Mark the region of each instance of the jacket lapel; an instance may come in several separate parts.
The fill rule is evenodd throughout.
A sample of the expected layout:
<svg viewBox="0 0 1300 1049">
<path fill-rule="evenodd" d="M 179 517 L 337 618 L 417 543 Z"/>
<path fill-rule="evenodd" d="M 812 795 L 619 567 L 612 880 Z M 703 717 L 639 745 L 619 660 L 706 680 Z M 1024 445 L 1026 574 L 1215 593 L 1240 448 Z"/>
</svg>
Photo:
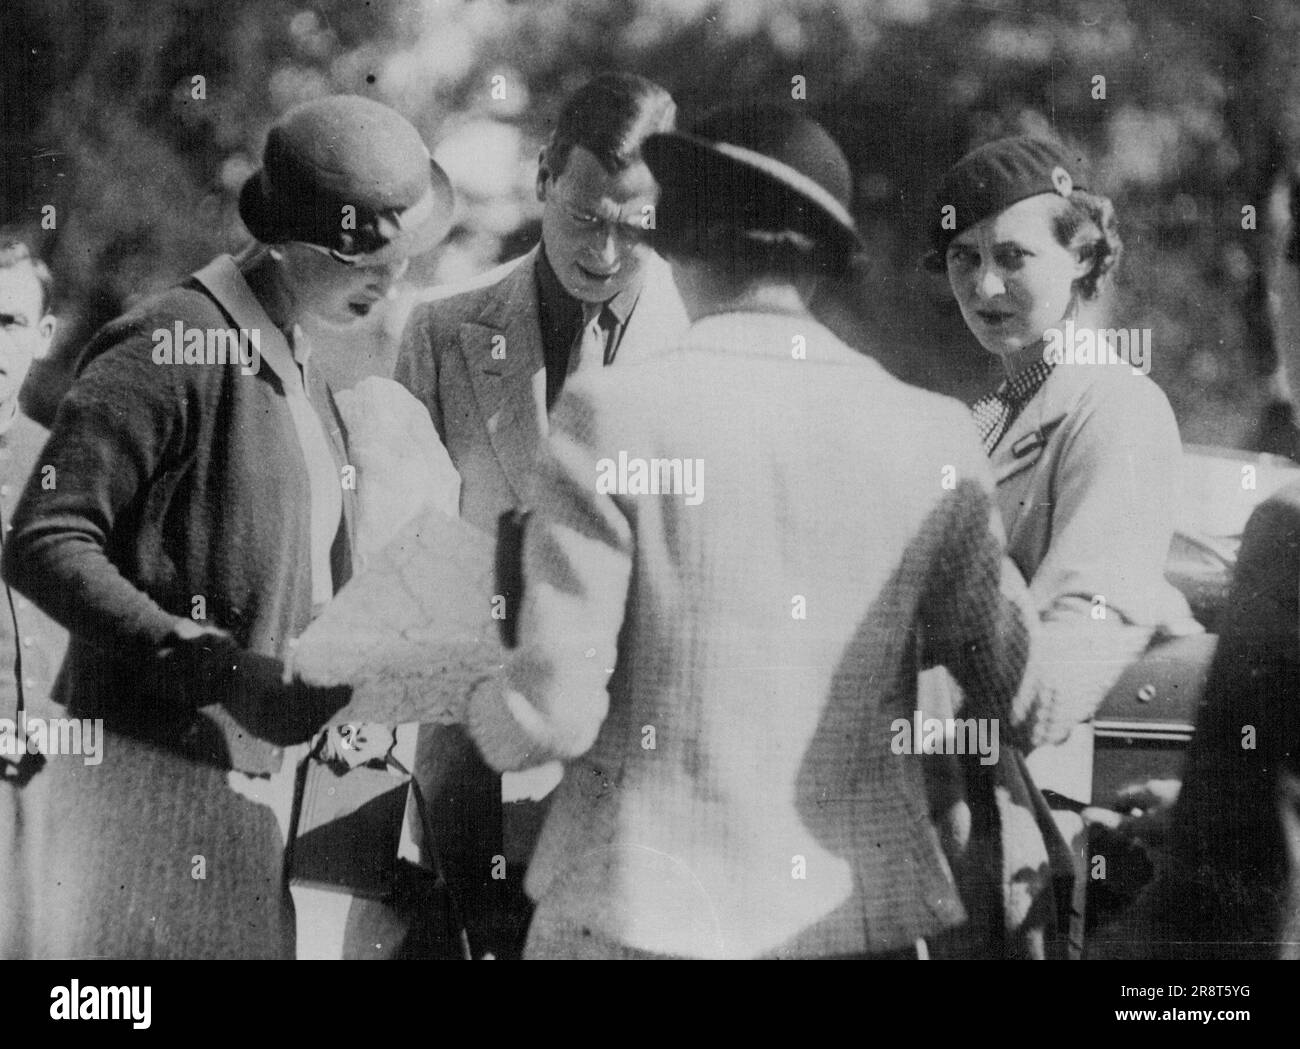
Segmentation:
<svg viewBox="0 0 1300 1049">
<path fill-rule="evenodd" d="M 466 365 L 482 425 L 508 483 L 521 503 L 527 500 L 537 450 L 549 431 L 546 407 L 546 381 L 534 268 L 539 248 L 532 249 L 494 288 L 478 317 L 459 326 L 459 348 Z M 614 367 L 674 349 L 689 323 L 667 263 L 654 254 L 647 261 L 646 282 L 621 341 Z M 499 346 L 504 356 L 493 356 L 494 346 Z"/>
<path fill-rule="evenodd" d="M 492 448 L 509 483 L 520 503 L 526 501 L 532 465 L 541 441 L 547 435 L 545 363 L 541 340 L 534 267 L 536 247 L 500 281 L 476 319 L 460 325 L 459 348 L 465 362 L 479 414 Z"/>
<path fill-rule="evenodd" d="M 989 459 L 995 480 L 999 485 L 1033 466 L 1039 460 L 1051 437 L 1063 422 L 1077 395 L 1076 385 L 1069 381 L 1068 366 L 1058 365 L 1037 392 L 1023 408 L 1001 439 Z"/>
<path fill-rule="evenodd" d="M 259 331 L 261 338 L 261 363 L 269 368 L 279 383 L 281 396 L 288 396 L 287 391 L 298 382 L 291 351 L 281 332 L 271 323 L 239 275 L 235 263 L 227 256 L 220 256 L 193 275 L 193 279 L 205 288 L 235 327 Z M 305 392 L 319 419 L 339 474 L 349 459 L 346 429 L 334 399 L 332 390 L 317 365 L 305 368 Z M 331 566 L 336 593 L 351 576 L 353 564 L 356 508 L 354 491 L 344 486 L 342 494 L 343 521 L 331 551 Z"/>
<path fill-rule="evenodd" d="M 341 476 L 342 470 L 349 462 L 348 437 L 345 423 L 339 410 L 331 388 L 318 368 L 308 368 L 308 379 L 311 400 L 326 409 L 318 413 L 330 444 L 337 470 Z M 354 562 L 356 529 L 355 518 L 357 509 L 355 489 L 345 485 L 342 490 L 343 500 L 343 527 L 337 535 L 331 554 L 334 584 L 336 592 L 350 579 Z"/>
</svg>

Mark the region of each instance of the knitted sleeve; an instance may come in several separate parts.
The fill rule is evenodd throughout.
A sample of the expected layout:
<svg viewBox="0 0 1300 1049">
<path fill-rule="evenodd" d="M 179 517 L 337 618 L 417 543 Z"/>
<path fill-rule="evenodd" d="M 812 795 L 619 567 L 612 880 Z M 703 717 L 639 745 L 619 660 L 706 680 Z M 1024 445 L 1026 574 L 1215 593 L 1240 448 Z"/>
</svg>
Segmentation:
<svg viewBox="0 0 1300 1049">
<path fill-rule="evenodd" d="M 115 530 L 137 514 L 143 493 L 182 438 L 187 401 L 172 368 L 156 366 L 152 361 L 149 318 L 110 324 L 87 348 L 89 362 L 62 402 L 49 439 L 18 506 L 3 557 L 3 577 L 82 641 L 118 653 L 153 650 L 170 629 L 175 618 L 123 576 L 107 554 Z"/>
</svg>

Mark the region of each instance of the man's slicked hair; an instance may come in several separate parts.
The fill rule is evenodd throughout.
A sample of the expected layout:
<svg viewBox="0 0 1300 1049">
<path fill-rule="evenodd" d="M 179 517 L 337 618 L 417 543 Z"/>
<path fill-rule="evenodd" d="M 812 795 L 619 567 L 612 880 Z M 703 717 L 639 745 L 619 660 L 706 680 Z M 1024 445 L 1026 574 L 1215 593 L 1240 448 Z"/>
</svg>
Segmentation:
<svg viewBox="0 0 1300 1049">
<path fill-rule="evenodd" d="M 0 236 L 0 268 L 5 268 L 21 264 L 25 262 L 30 264 L 37 279 L 42 293 L 42 315 L 49 313 L 53 305 L 54 289 L 52 274 L 44 262 L 36 256 L 24 241 L 5 236 Z"/>
<path fill-rule="evenodd" d="M 580 146 L 589 151 L 609 174 L 617 174 L 640 160 L 640 145 L 648 135 L 673 129 L 677 105 L 665 89 L 649 79 L 631 73 L 601 73 L 575 92 L 564 103 L 548 148 L 546 165 L 553 178 L 563 174 L 573 147 Z"/>
</svg>

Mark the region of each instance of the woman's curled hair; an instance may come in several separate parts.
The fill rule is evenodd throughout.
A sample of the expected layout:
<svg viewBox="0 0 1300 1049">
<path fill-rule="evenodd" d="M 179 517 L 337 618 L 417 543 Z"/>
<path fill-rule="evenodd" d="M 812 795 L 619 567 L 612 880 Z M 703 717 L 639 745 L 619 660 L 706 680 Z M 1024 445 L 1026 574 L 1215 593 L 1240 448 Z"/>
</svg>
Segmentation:
<svg viewBox="0 0 1300 1049">
<path fill-rule="evenodd" d="M 1062 198 L 1062 206 L 1051 221 L 1054 236 L 1062 246 L 1075 251 L 1090 262 L 1089 270 L 1076 280 L 1075 287 L 1084 299 L 1096 298 L 1102 283 L 1116 269 L 1123 250 L 1116 211 L 1109 198 L 1076 188 L 1067 198 Z"/>
</svg>

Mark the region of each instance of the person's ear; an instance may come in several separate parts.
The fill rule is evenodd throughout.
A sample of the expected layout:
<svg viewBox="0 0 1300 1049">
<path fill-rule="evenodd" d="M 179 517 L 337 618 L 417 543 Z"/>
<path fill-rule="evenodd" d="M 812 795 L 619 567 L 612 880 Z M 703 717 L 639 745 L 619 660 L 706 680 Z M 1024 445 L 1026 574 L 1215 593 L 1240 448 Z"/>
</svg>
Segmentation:
<svg viewBox="0 0 1300 1049">
<path fill-rule="evenodd" d="M 39 321 L 36 329 L 40 342 L 39 349 L 32 355 L 36 358 L 42 358 L 46 356 L 51 346 L 57 326 L 57 318 L 52 314 L 46 314 Z"/>
<path fill-rule="evenodd" d="M 536 185 L 537 199 L 545 204 L 547 183 L 551 180 L 551 174 L 548 162 L 548 147 L 543 147 L 539 152 L 537 179 Z"/>
</svg>

